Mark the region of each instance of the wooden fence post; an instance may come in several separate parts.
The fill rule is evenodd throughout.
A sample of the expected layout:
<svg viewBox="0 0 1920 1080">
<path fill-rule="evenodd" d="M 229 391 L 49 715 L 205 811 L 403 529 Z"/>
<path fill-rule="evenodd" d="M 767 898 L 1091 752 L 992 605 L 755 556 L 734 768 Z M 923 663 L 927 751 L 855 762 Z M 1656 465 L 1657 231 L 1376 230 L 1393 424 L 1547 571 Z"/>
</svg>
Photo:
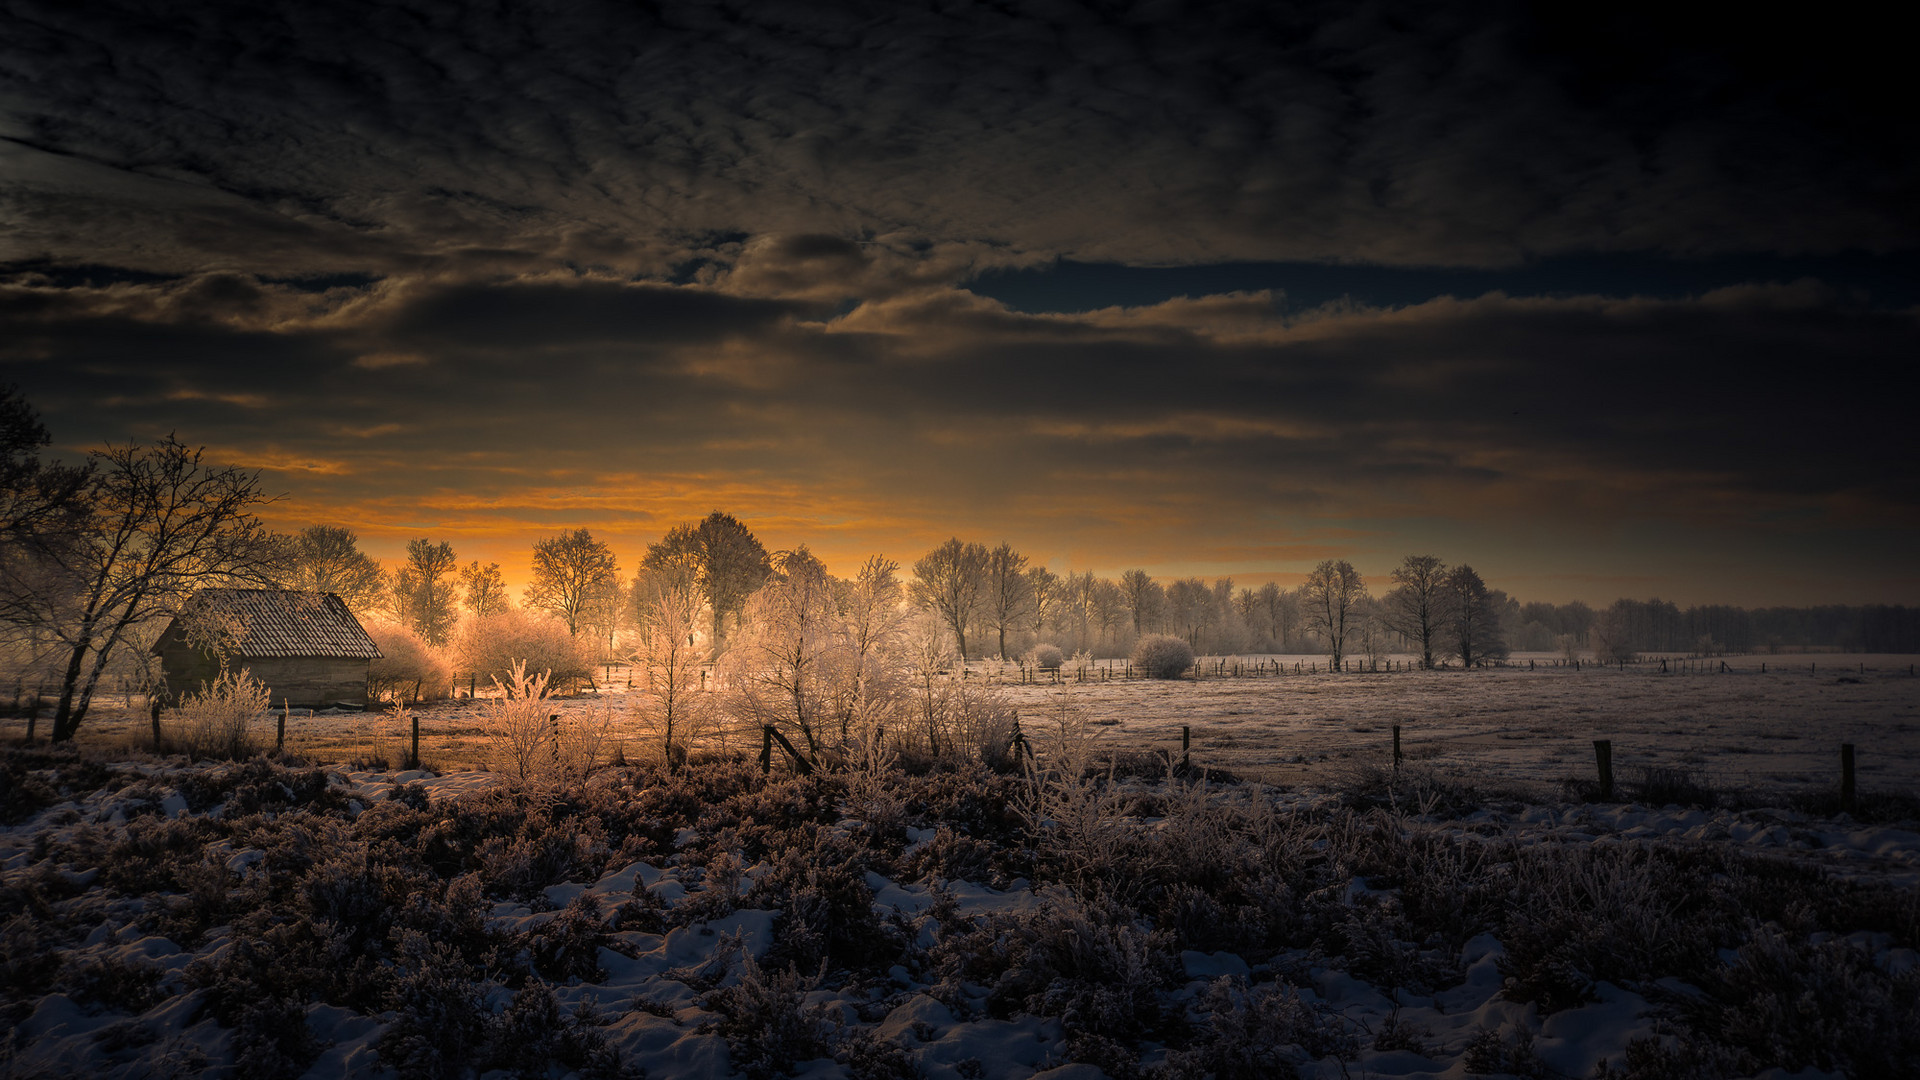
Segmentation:
<svg viewBox="0 0 1920 1080">
<path fill-rule="evenodd" d="M 763 744 L 760 756 L 760 766 L 764 775 L 770 771 L 773 729 L 771 725 L 763 725 Z"/>
<path fill-rule="evenodd" d="M 278 720 L 276 736 L 276 752 L 283 752 L 288 715 L 290 711 L 290 701 L 283 696 L 283 709 Z"/>
<path fill-rule="evenodd" d="M 1841 748 L 1841 764 L 1842 768 L 1841 787 L 1841 811 L 1851 814 L 1856 811 L 1856 789 L 1855 746 L 1850 743 L 1842 743 Z"/>
<path fill-rule="evenodd" d="M 1402 728 L 1400 724 L 1393 724 L 1392 728 L 1393 746 L 1393 763 L 1396 770 L 1400 767 L 1403 758 L 1402 747 Z"/>
<path fill-rule="evenodd" d="M 1182 746 L 1181 769 L 1184 770 L 1190 767 L 1190 726 L 1182 724 Z"/>
<path fill-rule="evenodd" d="M 1594 746 L 1598 770 L 1600 790 L 1600 800 L 1604 802 L 1612 802 L 1614 798 L 1614 790 L 1611 749 L 1610 740 L 1594 740 Z"/>
<path fill-rule="evenodd" d="M 777 742 L 788 755 L 798 772 L 803 775 L 811 775 L 814 770 L 811 762 L 793 746 L 791 742 L 771 725 L 764 725 L 763 729 L 770 742 Z M 770 748 L 765 754 L 770 757 Z"/>
</svg>

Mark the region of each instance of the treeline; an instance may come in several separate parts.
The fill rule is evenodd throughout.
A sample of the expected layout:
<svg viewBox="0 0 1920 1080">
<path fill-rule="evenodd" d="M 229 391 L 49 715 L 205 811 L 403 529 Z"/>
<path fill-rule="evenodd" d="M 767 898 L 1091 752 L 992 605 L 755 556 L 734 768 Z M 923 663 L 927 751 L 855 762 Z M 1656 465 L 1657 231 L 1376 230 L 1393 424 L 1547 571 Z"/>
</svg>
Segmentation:
<svg viewBox="0 0 1920 1080">
<path fill-rule="evenodd" d="M 1158 580 L 1141 568 L 1108 579 L 1086 571 L 1058 574 L 1009 545 L 951 539 L 916 560 L 909 571 L 877 555 L 848 578 L 834 577 L 805 549 L 771 552 L 737 519 L 720 511 L 669 530 L 628 572 L 607 544 L 582 527 L 532 544 L 527 585 L 515 604 L 498 563 L 461 562 L 450 541 L 416 537 L 397 566 L 383 569 L 344 527 L 317 524 L 289 537 L 267 530 L 256 511 L 272 501 L 254 471 L 213 463 L 171 436 L 150 445 L 107 446 L 76 466 L 39 460 L 50 438 L 31 408 L 10 389 L 0 389 L 0 648 L 16 679 L 53 680 L 59 687 L 52 735 L 71 739 L 105 676 L 151 687 L 156 676 L 147 647 L 196 591 L 210 587 L 276 587 L 337 593 L 366 620 L 388 658 L 374 675 L 390 689 L 443 687 L 456 672 L 484 682 L 518 659 L 563 679 L 589 677 L 596 664 L 631 660 L 652 685 L 700 676 L 724 660 L 742 687 L 784 670 L 783 690 L 742 707 L 806 713 L 808 697 L 830 686 L 843 720 L 909 673 L 935 671 L 942 655 L 1020 657 L 1042 650 L 1098 657 L 1126 656 L 1142 640 L 1171 635 L 1197 653 L 1322 652 L 1337 671 L 1352 658 L 1377 667 L 1389 656 L 1412 654 L 1423 667 L 1495 661 L 1517 648 L 1625 659 L 1649 651 L 1707 652 L 1807 648 L 1920 651 L 1920 613 L 1898 606 L 1741 609 L 1623 600 L 1597 611 L 1583 604 L 1519 604 L 1469 567 L 1411 554 L 1381 581 L 1369 582 L 1346 560 L 1322 561 L 1296 589 L 1239 587 L 1231 578 Z"/>
<path fill-rule="evenodd" d="M 1746 608 L 1724 605 L 1680 606 L 1660 599 L 1617 601 L 1602 613 L 1603 638 L 1631 652 L 1683 652 L 1709 656 L 1730 653 L 1771 653 L 1812 649 L 1875 653 L 1920 653 L 1920 609 L 1885 605 Z"/>
</svg>

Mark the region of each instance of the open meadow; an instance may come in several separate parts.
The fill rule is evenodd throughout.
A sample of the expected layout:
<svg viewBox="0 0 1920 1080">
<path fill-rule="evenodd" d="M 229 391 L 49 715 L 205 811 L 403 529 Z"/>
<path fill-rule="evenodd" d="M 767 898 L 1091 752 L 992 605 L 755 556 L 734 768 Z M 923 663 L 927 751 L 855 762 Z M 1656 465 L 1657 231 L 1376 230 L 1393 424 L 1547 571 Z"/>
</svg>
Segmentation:
<svg viewBox="0 0 1920 1080">
<path fill-rule="evenodd" d="M 1392 672 L 1326 675 L 1324 656 L 1204 657 L 1195 667 L 1277 664 L 1285 675 L 1195 676 L 1178 680 L 1125 679 L 1122 661 L 1099 661 L 1079 676 L 1069 667 L 1057 677 L 991 661 L 971 663 L 967 679 L 1002 695 L 1035 733 L 1069 712 L 1095 728 L 1103 753 L 1179 755 L 1183 726 L 1189 730 L 1191 763 L 1273 783 L 1311 788 L 1336 783 L 1353 764 L 1391 762 L 1393 725 L 1400 725 L 1405 758 L 1484 783 L 1556 785 L 1594 778 L 1593 740 L 1610 740 L 1617 774 L 1628 780 L 1651 767 L 1717 790 L 1804 794 L 1838 789 L 1841 743 L 1854 744 L 1861 791 L 1920 793 L 1920 684 L 1910 655 L 1672 658 L 1663 674 L 1657 658 L 1621 669 L 1587 663 L 1579 670 L 1554 666 L 1554 656 L 1519 654 L 1508 666 L 1471 671 L 1407 671 L 1401 656 Z M 411 731 L 379 714 L 295 709 L 287 717 L 286 750 L 322 761 L 399 760 Z M 647 694 L 626 688 L 626 672 L 616 665 L 603 690 L 552 700 L 562 724 L 607 724 L 606 755 L 643 760 L 651 748 L 641 709 Z M 419 706 L 423 760 L 445 769 L 485 767 L 484 691 L 478 701 L 462 698 Z M 81 736 L 83 746 L 140 745 L 151 730 L 141 697 L 106 699 Z M 694 753 L 759 753 L 757 728 L 715 724 L 699 730 Z M 280 716 L 262 713 L 251 733 L 256 745 L 272 746 Z M 24 720 L 0 721 L 0 738 L 24 734 Z M 1318 674 L 1291 673 L 1317 662 Z"/>
</svg>

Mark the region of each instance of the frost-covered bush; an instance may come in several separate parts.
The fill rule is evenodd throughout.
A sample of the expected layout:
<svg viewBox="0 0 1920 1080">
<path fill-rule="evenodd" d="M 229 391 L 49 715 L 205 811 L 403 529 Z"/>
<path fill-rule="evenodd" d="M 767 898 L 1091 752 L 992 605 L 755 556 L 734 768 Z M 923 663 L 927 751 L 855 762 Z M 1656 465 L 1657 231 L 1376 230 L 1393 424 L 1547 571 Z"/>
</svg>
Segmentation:
<svg viewBox="0 0 1920 1080">
<path fill-rule="evenodd" d="M 543 978 L 563 983 L 572 977 L 592 983 L 605 979 L 606 973 L 598 963 L 598 951 L 608 938 L 598 897 L 584 892 L 575 898 L 557 915 L 525 935 L 525 946 L 535 969 Z"/>
<path fill-rule="evenodd" d="M 58 985 L 61 991 L 78 1002 L 94 1003 L 135 1014 L 143 1012 L 166 997 L 159 985 L 165 973 L 159 966 L 145 959 L 123 959 L 109 957 L 70 961 L 60 975 Z"/>
<path fill-rule="evenodd" d="M 544 674 L 550 686 L 561 687 L 591 676 L 592 666 L 573 637 L 559 620 L 510 609 L 464 621 L 455 636 L 450 649 L 457 671 L 463 676 L 472 675 L 483 688 L 496 679 L 504 683 L 512 677 L 515 662 L 519 662 L 527 673 Z"/>
<path fill-rule="evenodd" d="M 1170 935 L 1150 928 L 1129 909 L 1110 900 L 1082 903 L 1062 888 L 1045 891 L 1043 904 L 1029 911 L 947 925 L 932 953 L 939 977 L 936 997 L 970 982 L 988 987 L 987 1010 L 998 1018 L 1024 1012 L 1060 1018 L 1068 1031 L 1126 1038 L 1147 1037 L 1175 1019 L 1159 991 L 1175 986 L 1179 970 Z"/>
<path fill-rule="evenodd" d="M 368 675 L 368 694 L 370 699 L 400 702 L 432 701 L 446 697 L 451 685 L 452 665 L 442 652 L 430 646 L 409 628 L 399 624 L 374 621 L 367 624 L 366 629 L 382 653 L 382 657 L 370 661 Z"/>
<path fill-rule="evenodd" d="M 1178 679 L 1193 665 L 1194 655 L 1191 645 L 1182 638 L 1156 634 L 1143 636 L 1135 645 L 1130 658 L 1132 666 L 1149 678 L 1164 679 Z"/>
<path fill-rule="evenodd" d="M 1030 655 L 1032 661 L 1035 667 L 1043 671 L 1058 671 L 1066 660 L 1062 651 L 1058 646 L 1051 644 L 1041 644 L 1034 647 Z"/>
<path fill-rule="evenodd" d="M 1321 1002 L 1306 1003 L 1291 987 L 1268 984 L 1249 987 L 1225 975 L 1213 981 L 1200 1003 L 1208 1024 L 1192 1047 L 1172 1056 L 1170 1064 L 1212 1074 L 1222 1080 L 1260 1080 L 1297 1075 L 1297 1064 L 1330 1056 L 1343 1063 L 1356 1057 L 1361 1047 L 1357 1028 L 1337 1011 Z"/>
<path fill-rule="evenodd" d="M 432 941 L 419 931 L 402 931 L 397 949 L 401 972 L 391 990 L 388 1005 L 395 1014 L 378 1041 L 376 1048 L 382 1065 L 395 1071 L 404 1080 L 449 1080 L 462 1074 L 482 1045 L 489 1018 L 485 1008 L 479 970 L 469 965 L 451 945 Z"/>
<path fill-rule="evenodd" d="M 199 692 L 186 694 L 177 708 L 172 711 L 170 737 L 176 749 L 197 759 L 211 757 L 239 760 L 252 756 L 256 749 L 250 736 L 249 725 L 271 706 L 269 687 L 252 678 L 248 668 L 236 672 L 224 670 Z"/>
<path fill-rule="evenodd" d="M 749 907 L 775 907 L 784 914 L 778 924 L 780 956 L 810 970 L 829 958 L 835 966 L 858 969 L 872 965 L 886 966 L 897 954 L 902 943 L 888 934 L 873 910 L 873 890 L 864 879 L 871 855 L 864 844 L 838 831 L 818 827 L 793 832 L 773 845 L 775 861 L 769 872 L 759 877 L 743 903 Z"/>
<path fill-rule="evenodd" d="M 587 1005 L 567 1015 L 549 985 L 533 980 L 516 993 L 502 1013 L 491 1020 L 485 1064 L 489 1070 L 505 1069 L 517 1077 L 545 1077 L 553 1075 L 556 1065 L 587 1080 L 613 1080 L 644 1075 L 638 1070 L 626 1070 L 620 1052 L 609 1045 L 600 1027 L 602 1019 Z"/>
<path fill-rule="evenodd" d="M 716 1030 L 727 1041 L 732 1066 L 752 1080 L 768 1080 L 777 1075 L 790 1075 L 798 1062 L 832 1054 L 834 1026 L 822 1006 L 805 1006 L 805 995 L 820 984 L 820 976 L 802 977 L 794 967 L 772 972 L 761 968 L 749 952 L 742 950 L 740 982 L 707 995 L 706 1006 L 723 1015 Z"/>
<path fill-rule="evenodd" d="M 549 681 L 547 673 L 531 674 L 525 661 L 516 659 L 510 663 L 506 680 L 495 679 L 494 686 L 502 695 L 487 701 L 483 707 L 481 725 L 487 740 L 484 752 L 489 768 L 524 780 L 552 771 L 559 758 L 558 728 L 552 720 L 547 701 Z"/>
</svg>

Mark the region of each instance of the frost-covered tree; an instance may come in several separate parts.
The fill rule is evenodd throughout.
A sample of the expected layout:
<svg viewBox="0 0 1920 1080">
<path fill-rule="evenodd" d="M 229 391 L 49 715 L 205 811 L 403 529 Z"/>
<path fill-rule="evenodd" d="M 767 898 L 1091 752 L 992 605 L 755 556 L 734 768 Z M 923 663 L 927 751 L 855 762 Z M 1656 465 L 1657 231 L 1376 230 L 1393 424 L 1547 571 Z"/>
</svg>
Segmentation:
<svg viewBox="0 0 1920 1080">
<path fill-rule="evenodd" d="M 460 571 L 464 605 L 473 616 L 484 617 L 508 607 L 505 582 L 498 563 L 489 563 L 483 566 L 476 560 Z"/>
<path fill-rule="evenodd" d="M 1033 566 L 1026 571 L 1030 626 L 1033 634 L 1038 638 L 1048 627 L 1059 628 L 1059 610 L 1062 604 L 1064 584 L 1060 578 L 1045 566 Z"/>
<path fill-rule="evenodd" d="M 530 580 L 524 595 L 527 607 L 549 612 L 561 620 L 573 636 L 578 637 L 587 608 L 596 601 L 606 601 L 618 588 L 618 569 L 616 560 L 608 545 L 592 537 L 589 530 L 581 528 L 534 543 Z"/>
<path fill-rule="evenodd" d="M 746 526 L 730 515 L 716 510 L 700 522 L 675 526 L 658 542 L 650 547 L 642 565 L 650 566 L 680 563 L 693 566 L 709 610 L 713 646 L 716 652 L 724 649 L 728 618 L 738 621 L 747 599 L 766 582 L 771 571 L 770 558 L 765 548 Z"/>
<path fill-rule="evenodd" d="M 851 580 L 836 583 L 840 618 L 838 632 L 846 673 L 836 695 L 843 739 L 854 729 L 883 714 L 898 696 L 891 676 L 904 659 L 899 655 L 911 610 L 905 603 L 905 590 L 898 577 L 899 564 L 878 555 L 869 558 Z"/>
<path fill-rule="evenodd" d="M 1007 637 L 1009 630 L 1017 630 L 1031 614 L 1032 596 L 1026 571 L 1028 559 L 1004 541 L 989 552 L 983 576 L 983 614 L 987 627 L 997 634 L 997 654 L 1002 659 L 1008 658 Z"/>
<path fill-rule="evenodd" d="M 810 754 L 819 752 L 821 741 L 820 722 L 829 688 L 826 682 L 831 655 L 840 644 L 835 591 L 823 564 L 803 546 L 794 551 L 777 553 L 772 559 L 773 575 L 749 598 L 743 613 L 739 638 L 727 655 L 730 679 L 741 712 L 760 723 L 789 727 L 803 738 Z"/>
<path fill-rule="evenodd" d="M 450 577 L 458 564 L 450 542 L 434 543 L 424 537 L 408 542 L 406 562 L 392 578 L 389 585 L 390 605 L 396 620 L 411 628 L 430 645 L 438 647 L 446 643 L 456 620 L 455 583 Z"/>
<path fill-rule="evenodd" d="M 1165 593 L 1161 586 L 1143 569 L 1130 569 L 1123 573 L 1118 584 L 1136 636 L 1146 633 L 1158 627 L 1165 601 Z"/>
<path fill-rule="evenodd" d="M 280 583 L 288 589 L 337 594 L 356 614 L 370 611 L 379 604 L 385 580 L 378 563 L 359 549 L 356 535 L 345 527 L 313 525 L 289 538 L 285 572 Z"/>
<path fill-rule="evenodd" d="M 699 632 L 706 628 L 704 595 L 692 565 L 661 565 L 641 570 L 632 584 L 630 605 L 635 627 L 632 662 L 649 694 L 640 707 L 641 718 L 649 724 L 671 769 L 676 769 L 685 758 L 687 738 L 705 714 L 699 694 L 706 651 L 698 641 Z"/>
<path fill-rule="evenodd" d="M 991 553 L 980 543 L 964 543 L 956 538 L 952 538 L 917 561 L 913 567 L 914 579 L 909 589 L 912 602 L 939 615 L 953 632 L 961 657 L 967 656 L 966 634 L 982 604 L 987 563 Z"/>
</svg>

